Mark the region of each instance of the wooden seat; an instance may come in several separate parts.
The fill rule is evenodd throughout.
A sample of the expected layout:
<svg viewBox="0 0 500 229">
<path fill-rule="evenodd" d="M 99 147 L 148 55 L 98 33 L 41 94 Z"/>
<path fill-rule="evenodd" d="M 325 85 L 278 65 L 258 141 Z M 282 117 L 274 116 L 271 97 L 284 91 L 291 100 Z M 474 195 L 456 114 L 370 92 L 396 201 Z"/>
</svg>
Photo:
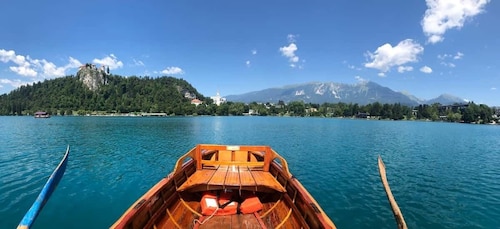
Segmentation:
<svg viewBox="0 0 500 229">
<path fill-rule="evenodd" d="M 177 190 L 182 191 L 198 186 L 197 190 L 213 190 L 221 188 L 224 189 L 239 189 L 259 191 L 259 188 L 267 188 L 282 192 L 286 191 L 284 187 L 268 172 L 256 170 L 252 170 L 245 166 L 230 165 L 230 166 L 222 165 L 214 169 L 206 169 L 198 170 L 189 177 Z"/>
<path fill-rule="evenodd" d="M 197 151 L 199 154 L 193 158 L 199 161 L 196 162 L 196 171 L 186 179 L 186 181 L 178 187 L 178 191 L 190 190 L 191 191 L 199 191 L 223 189 L 234 189 L 256 191 L 271 191 L 286 192 L 285 188 L 279 183 L 273 175 L 269 173 L 269 165 L 271 161 L 271 153 L 268 153 L 267 160 L 265 157 L 266 153 L 264 151 L 244 150 L 239 147 L 227 147 L 224 149 L 220 149 L 208 151 L 203 151 L 205 156 L 201 157 L 202 150 Z"/>
<path fill-rule="evenodd" d="M 234 161 L 241 162 L 248 162 L 249 160 L 249 155 L 248 151 L 235 151 L 234 153 L 235 157 L 234 155 Z"/>
</svg>

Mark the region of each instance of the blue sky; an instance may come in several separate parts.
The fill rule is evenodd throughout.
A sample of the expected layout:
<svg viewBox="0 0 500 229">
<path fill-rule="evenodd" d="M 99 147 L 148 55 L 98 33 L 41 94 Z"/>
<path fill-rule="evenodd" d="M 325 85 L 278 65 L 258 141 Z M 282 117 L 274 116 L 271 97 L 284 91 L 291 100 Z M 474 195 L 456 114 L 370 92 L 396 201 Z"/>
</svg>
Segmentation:
<svg viewBox="0 0 500 229">
<path fill-rule="evenodd" d="M 492 106 L 500 106 L 500 2 L 487 0 L 394 0 L 366 1 L 352 0 L 326 1 L 260 1 L 141 1 L 123 0 L 95 1 L 49 0 L 43 1 L 5 0 L 0 2 L 0 94 L 7 93 L 21 85 L 74 74 L 81 64 L 109 65 L 112 73 L 124 76 L 156 76 L 167 75 L 185 79 L 206 96 L 214 95 L 218 89 L 222 95 L 237 94 L 274 87 L 310 82 L 333 82 L 353 84 L 363 80 L 370 80 L 397 91 L 407 92 L 423 99 L 430 99 L 445 93 Z"/>
</svg>

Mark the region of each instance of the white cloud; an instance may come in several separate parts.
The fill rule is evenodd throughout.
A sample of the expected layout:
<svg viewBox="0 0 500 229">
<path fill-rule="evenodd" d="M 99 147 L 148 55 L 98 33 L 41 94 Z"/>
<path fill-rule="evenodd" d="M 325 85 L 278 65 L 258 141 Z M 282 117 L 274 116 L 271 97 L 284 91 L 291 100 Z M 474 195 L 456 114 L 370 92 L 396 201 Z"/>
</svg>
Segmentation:
<svg viewBox="0 0 500 229">
<path fill-rule="evenodd" d="M 184 74 L 184 72 L 181 68 L 177 67 L 168 67 L 160 72 L 163 74 L 170 75 L 180 74 Z"/>
<path fill-rule="evenodd" d="M 384 72 L 381 72 L 377 74 L 379 77 L 385 77 L 386 76 Z"/>
<path fill-rule="evenodd" d="M 137 66 L 144 66 L 146 65 L 142 62 L 144 61 L 138 60 L 137 61 L 134 57 L 133 59 L 134 65 Z"/>
<path fill-rule="evenodd" d="M 248 59 L 245 63 L 247 67 L 250 67 L 251 63 Z"/>
<path fill-rule="evenodd" d="M 4 62 L 5 63 L 9 62 L 13 62 L 18 65 L 26 65 L 27 62 L 25 57 L 20 55 L 16 55 L 14 50 L 8 50 L 0 49 L 0 61 Z"/>
<path fill-rule="evenodd" d="M 417 58 L 419 54 L 423 53 L 424 49 L 421 45 L 411 39 L 407 39 L 400 42 L 394 47 L 387 43 L 377 48 L 377 49 L 374 53 L 368 52 L 366 53 L 367 57 L 373 62 L 365 63 L 364 67 L 378 69 L 384 73 L 390 70 L 391 67 L 396 66 L 403 65 L 412 62 L 417 62 Z"/>
<path fill-rule="evenodd" d="M 45 62 L 43 67 L 44 73 L 44 74 L 59 77 L 61 77 L 65 75 L 65 68 L 63 67 L 58 67 L 54 64 L 50 62 Z"/>
<path fill-rule="evenodd" d="M 252 49 L 254 50 L 251 50 L 252 55 L 256 55 L 257 54 L 257 50 L 256 49 Z"/>
<path fill-rule="evenodd" d="M 350 64 L 346 61 L 344 61 L 346 60 L 342 61 L 342 64 L 346 65 L 349 69 L 361 71 L 359 70 L 363 70 L 361 68 L 354 65 Z"/>
<path fill-rule="evenodd" d="M 13 57 L 15 57 L 15 52 L 12 50 L 6 51 L 8 50 L 0 49 L 0 61 L 4 62 L 5 63 L 6 63 L 12 60 Z"/>
<path fill-rule="evenodd" d="M 297 35 L 292 34 L 288 34 L 287 37 L 288 42 L 291 43 L 295 43 L 296 41 L 296 39 Z"/>
<path fill-rule="evenodd" d="M 7 51 L 2 49 L 0 51 L 0 61 L 5 63 L 12 62 L 19 66 L 10 66 L 9 69 L 19 75 L 29 77 L 35 78 L 41 76 L 46 78 L 57 77 L 65 76 L 68 69 L 74 68 L 78 68 L 81 64 L 78 60 L 72 57 L 69 57 L 69 63 L 62 67 L 57 67 L 54 63 L 47 61 L 44 59 L 33 59 L 29 56 L 16 55 L 15 51 L 11 50 Z"/>
<path fill-rule="evenodd" d="M 427 9 L 421 23 L 424 34 L 428 37 L 428 42 L 433 43 L 440 42 L 444 40 L 443 36 L 447 30 L 455 28 L 459 29 L 464 26 L 465 21 L 471 19 L 478 14 L 482 13 L 485 6 L 490 0 L 426 0 Z"/>
<path fill-rule="evenodd" d="M 65 75 L 65 71 L 64 67 L 60 67 L 58 68 L 54 63 L 46 61 L 45 59 L 40 60 L 36 59 L 32 60 L 32 62 L 36 67 L 37 65 L 37 69 L 39 69 L 47 76 L 49 76 L 60 77 Z"/>
<path fill-rule="evenodd" d="M 437 58 L 443 60 L 444 60 L 449 57 L 451 56 L 448 54 L 441 54 L 443 55 L 438 55 Z"/>
<path fill-rule="evenodd" d="M 27 66 L 13 66 L 9 67 L 9 69 L 19 75 L 23 76 L 32 77 L 36 77 L 38 74 L 35 70 L 29 67 L 29 63 Z"/>
<path fill-rule="evenodd" d="M 298 49 L 297 45 L 295 43 L 291 43 L 287 46 L 280 47 L 280 52 L 281 52 L 283 56 L 288 57 L 290 62 L 298 62 L 299 57 L 295 55 L 295 51 L 299 50 Z"/>
<path fill-rule="evenodd" d="M 295 63 L 299 62 L 299 58 L 295 53 L 298 49 L 297 45 L 294 43 L 290 43 L 288 46 L 280 47 L 280 52 L 281 52 L 283 56 L 287 57 L 289 62 L 290 62 L 290 67 L 294 68 L 298 65 Z"/>
<path fill-rule="evenodd" d="M 492 87 L 491 90 L 496 90 L 497 88 L 496 87 Z"/>
<path fill-rule="evenodd" d="M 441 65 L 443 65 L 447 67 L 453 68 L 457 66 L 453 63 L 451 62 L 441 62 Z"/>
<path fill-rule="evenodd" d="M 431 68 L 427 66 L 422 66 L 424 67 L 420 68 L 420 71 L 424 73 L 428 73 L 426 74 L 432 73 L 433 70 Z"/>
<path fill-rule="evenodd" d="M 304 65 L 298 64 L 300 59 L 299 56 L 297 56 L 295 52 L 298 50 L 298 46 L 296 44 L 296 39 L 297 35 L 290 34 L 286 37 L 289 43 L 287 46 L 280 47 L 279 49 L 282 55 L 283 56 L 287 57 L 290 64 L 289 66 L 293 68 L 297 67 L 302 70 L 303 66 Z M 306 61 L 302 60 L 302 64 Z"/>
<path fill-rule="evenodd" d="M 64 66 L 58 68 L 55 64 L 44 59 L 41 60 L 28 58 L 30 61 L 34 66 L 41 71 L 43 71 L 43 75 L 46 77 L 62 77 L 66 75 L 66 71 L 73 68 L 77 68 L 81 66 L 82 64 L 81 62 L 76 59 L 72 57 L 69 57 L 69 63 Z"/>
<path fill-rule="evenodd" d="M 69 68 L 78 68 L 83 65 L 80 61 L 70 56 L 69 59 L 69 64 L 68 64 L 64 67 Z"/>
<path fill-rule="evenodd" d="M 401 73 L 412 71 L 413 71 L 413 67 L 411 66 L 399 66 L 398 68 L 398 72 Z"/>
<path fill-rule="evenodd" d="M 16 55 L 14 50 L 8 50 L 0 49 L 0 61 L 4 62 L 5 63 L 12 62 L 19 66 L 10 66 L 9 69 L 19 75 L 29 77 L 36 77 L 38 74 L 32 67 L 30 63 L 27 59 L 27 58 L 21 55 Z M 29 60 L 29 55 L 28 58 Z"/>
<path fill-rule="evenodd" d="M 447 54 L 437 55 L 438 59 L 444 60 L 450 58 L 452 58 L 456 60 L 461 59 L 464 55 L 463 53 L 459 52 L 458 51 L 455 55 L 451 54 Z"/>
<path fill-rule="evenodd" d="M 369 81 L 365 79 L 360 76 L 355 76 L 355 78 L 358 82 L 363 83 Z"/>
<path fill-rule="evenodd" d="M 442 60 L 441 65 L 442 65 L 453 68 L 456 66 L 454 62 L 448 61 L 448 59 L 458 60 L 463 58 L 464 54 L 460 52 L 455 53 L 457 54 L 446 54 L 438 55 L 437 58 L 441 60 Z"/>
<path fill-rule="evenodd" d="M 11 85 L 9 86 L 14 87 L 16 88 L 22 85 L 26 85 L 30 83 L 28 82 L 24 82 L 18 79 L 14 80 L 6 79 L 0 79 L 0 87 L 3 87 L 3 85 Z"/>
<path fill-rule="evenodd" d="M 110 54 L 110 55 L 105 57 L 101 59 L 97 59 L 97 58 L 92 61 L 94 64 L 98 64 L 106 66 L 108 66 L 110 70 L 112 70 L 123 67 L 123 62 L 118 60 L 116 56 L 114 54 Z"/>
<path fill-rule="evenodd" d="M 456 52 L 458 53 L 452 58 L 456 60 L 458 59 L 461 59 L 464 55 L 464 54 L 460 52 Z"/>
</svg>

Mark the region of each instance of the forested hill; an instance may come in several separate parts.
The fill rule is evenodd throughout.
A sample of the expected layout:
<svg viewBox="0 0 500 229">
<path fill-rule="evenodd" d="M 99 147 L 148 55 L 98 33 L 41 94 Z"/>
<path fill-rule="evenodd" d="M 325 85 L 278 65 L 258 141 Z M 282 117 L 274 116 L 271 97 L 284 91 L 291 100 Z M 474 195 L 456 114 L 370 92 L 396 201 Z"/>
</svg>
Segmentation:
<svg viewBox="0 0 500 229">
<path fill-rule="evenodd" d="M 0 115 L 21 115 L 32 114 L 37 111 L 46 111 L 52 114 L 72 114 L 75 112 L 83 113 L 93 111 L 102 111 L 110 113 L 116 112 L 120 113 L 137 112 L 163 112 L 169 114 L 182 114 L 185 107 L 192 107 L 190 103 L 193 97 L 206 102 L 211 99 L 203 97 L 190 83 L 184 80 L 171 77 L 160 77 L 156 78 L 146 77 L 124 77 L 116 75 L 107 75 L 105 84 L 100 85 L 98 89 L 93 91 L 86 86 L 78 76 L 69 76 L 47 80 L 18 88 L 7 94 L 0 95 Z"/>
</svg>

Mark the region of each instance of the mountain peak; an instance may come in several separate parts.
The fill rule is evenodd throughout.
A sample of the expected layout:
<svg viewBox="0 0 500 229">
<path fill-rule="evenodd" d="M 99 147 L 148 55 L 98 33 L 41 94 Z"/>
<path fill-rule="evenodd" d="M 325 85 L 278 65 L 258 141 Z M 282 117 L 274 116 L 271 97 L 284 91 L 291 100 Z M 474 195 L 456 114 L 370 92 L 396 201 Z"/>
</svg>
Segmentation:
<svg viewBox="0 0 500 229">
<path fill-rule="evenodd" d="M 427 101 L 426 103 L 429 104 L 439 103 L 444 105 L 451 104 L 460 103 L 464 103 L 468 102 L 466 100 L 450 94 L 446 94 L 446 93 L 438 96 L 438 97 Z"/>
<path fill-rule="evenodd" d="M 438 102 L 444 105 L 462 102 L 464 100 L 448 94 L 444 94 L 435 99 L 427 101 L 420 99 L 407 92 L 396 92 L 391 89 L 378 84 L 372 81 L 365 80 L 361 80 L 354 84 L 348 84 L 329 82 L 313 82 L 301 84 L 287 85 L 280 88 L 273 88 L 261 90 L 238 95 L 230 95 L 226 96 L 228 101 L 241 102 L 275 102 L 282 101 L 286 102 L 297 101 L 303 101 L 307 103 L 336 103 L 340 102 L 347 103 L 355 103 L 364 105 L 375 102 L 392 104 L 397 103 L 405 105 L 414 106 L 425 103 L 430 104 Z"/>
</svg>

